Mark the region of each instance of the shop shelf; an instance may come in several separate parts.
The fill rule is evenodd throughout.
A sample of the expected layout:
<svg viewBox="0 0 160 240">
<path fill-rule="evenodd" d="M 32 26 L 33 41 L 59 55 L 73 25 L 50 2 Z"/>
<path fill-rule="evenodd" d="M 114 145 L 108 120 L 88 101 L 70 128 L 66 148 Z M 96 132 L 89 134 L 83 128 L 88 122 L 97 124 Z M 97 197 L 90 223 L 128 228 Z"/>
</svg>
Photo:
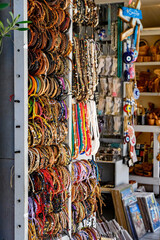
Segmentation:
<svg viewBox="0 0 160 240">
<path fill-rule="evenodd" d="M 136 132 L 150 132 L 155 133 L 160 132 L 160 126 L 145 125 L 135 125 L 134 128 Z"/>
<path fill-rule="evenodd" d="M 104 163 L 108 164 L 109 162 L 109 164 L 113 164 L 117 161 L 113 160 L 115 161 L 106 161 L 100 160 L 96 160 L 96 163 Z"/>
<path fill-rule="evenodd" d="M 141 91 L 140 96 L 160 96 L 160 93 L 158 92 L 142 92 Z"/>
<path fill-rule="evenodd" d="M 134 175 L 130 175 L 129 178 L 129 180 L 134 180 L 138 183 L 143 184 L 155 185 L 159 185 L 160 183 L 160 179 L 157 177 L 158 178 L 154 177 L 147 177 Z"/>
<path fill-rule="evenodd" d="M 136 62 L 135 65 L 136 67 L 147 66 L 160 66 L 160 61 L 156 62 L 157 61 L 153 62 L 155 61 L 151 62 Z"/>
<path fill-rule="evenodd" d="M 104 193 L 111 193 L 111 190 L 114 188 L 101 187 L 100 188 L 101 192 Z"/>
<path fill-rule="evenodd" d="M 151 35 L 155 36 L 156 35 L 160 35 L 160 28 L 158 27 L 156 28 L 144 28 L 141 32 L 141 36 L 153 36 Z"/>
</svg>

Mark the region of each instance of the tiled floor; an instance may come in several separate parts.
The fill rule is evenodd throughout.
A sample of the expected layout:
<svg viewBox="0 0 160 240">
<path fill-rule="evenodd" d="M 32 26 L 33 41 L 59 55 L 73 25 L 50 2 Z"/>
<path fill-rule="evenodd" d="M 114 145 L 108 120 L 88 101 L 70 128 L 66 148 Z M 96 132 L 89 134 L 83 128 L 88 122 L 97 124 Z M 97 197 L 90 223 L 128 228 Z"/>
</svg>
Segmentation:
<svg viewBox="0 0 160 240">
<path fill-rule="evenodd" d="M 160 240 L 160 229 L 158 230 L 154 233 L 150 233 L 146 234 L 143 238 L 140 239 L 143 240 Z"/>
</svg>

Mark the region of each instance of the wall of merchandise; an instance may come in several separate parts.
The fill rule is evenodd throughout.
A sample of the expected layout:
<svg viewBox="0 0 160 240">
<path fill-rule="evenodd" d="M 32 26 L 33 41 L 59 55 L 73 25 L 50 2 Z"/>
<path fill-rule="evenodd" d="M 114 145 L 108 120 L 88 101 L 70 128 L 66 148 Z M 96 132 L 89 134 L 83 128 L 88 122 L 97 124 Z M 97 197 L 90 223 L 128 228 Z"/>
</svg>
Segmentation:
<svg viewBox="0 0 160 240">
<path fill-rule="evenodd" d="M 70 1 L 32 1 L 28 0 L 28 19 L 33 23 L 28 25 L 29 30 L 28 35 L 28 144 L 28 173 L 29 181 L 28 204 L 28 233 L 29 239 L 54 239 L 72 235 L 72 239 L 79 239 L 84 235 L 89 238 L 99 239 L 99 235 L 90 218 L 98 210 L 97 201 L 100 196 L 98 184 L 98 175 L 97 166 L 92 157 L 98 151 L 99 145 L 99 134 L 97 117 L 96 112 L 96 105 L 93 99 L 95 89 L 98 82 L 97 69 L 97 57 L 96 44 L 93 38 L 82 38 L 71 32 L 72 18 Z M 73 6 L 73 23 L 75 28 L 89 26 L 93 29 L 98 23 L 98 14 L 96 6 L 92 1 L 86 1 L 85 6 L 83 1 L 75 2 Z M 82 223 L 86 228 L 80 231 L 79 223 Z M 83 154 L 84 158 L 78 161 L 78 156 Z M 70 38 L 73 34 L 73 45 Z M 71 72 L 73 68 L 73 77 L 71 78 Z M 72 108 L 69 103 L 72 98 Z M 83 219 L 88 219 L 87 224 Z M 73 49 L 73 58 L 71 53 Z M 70 165 L 72 158 L 72 167 Z"/>
</svg>

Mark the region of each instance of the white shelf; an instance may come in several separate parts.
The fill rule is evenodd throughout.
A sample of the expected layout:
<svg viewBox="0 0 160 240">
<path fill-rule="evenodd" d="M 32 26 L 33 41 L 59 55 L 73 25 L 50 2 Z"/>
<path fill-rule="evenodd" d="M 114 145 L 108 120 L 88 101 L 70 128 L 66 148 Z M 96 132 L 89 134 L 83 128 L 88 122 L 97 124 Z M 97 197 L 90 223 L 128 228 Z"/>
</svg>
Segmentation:
<svg viewBox="0 0 160 240">
<path fill-rule="evenodd" d="M 101 237 L 101 240 L 113 240 L 113 238 Z M 114 239 L 115 239 L 115 238 L 114 237 Z"/>
<path fill-rule="evenodd" d="M 101 187 L 100 188 L 101 192 L 104 193 L 111 193 L 111 190 L 114 188 Z"/>
<path fill-rule="evenodd" d="M 111 163 L 113 164 L 117 161 L 113 160 L 115 161 L 106 161 L 100 160 L 96 160 L 96 163 Z"/>
<path fill-rule="evenodd" d="M 160 66 L 160 61 L 157 62 L 155 61 L 151 62 L 136 62 L 135 65 L 136 67 L 143 66 Z"/>
<path fill-rule="evenodd" d="M 130 175 L 129 178 L 129 180 L 133 180 L 137 181 L 137 183 L 143 184 L 156 185 L 160 185 L 160 180 L 157 176 L 157 178 L 151 177 L 147 177 L 134 175 Z"/>
<path fill-rule="evenodd" d="M 160 28 L 156 27 L 158 28 L 144 28 L 141 32 L 141 36 L 149 36 L 156 35 L 160 35 Z"/>
<path fill-rule="evenodd" d="M 150 132 L 154 133 L 155 131 L 155 133 L 160 132 L 160 126 L 156 126 L 152 125 L 154 126 L 150 125 L 135 125 L 134 128 L 135 132 Z"/>
<path fill-rule="evenodd" d="M 141 92 L 140 94 L 140 98 L 142 96 L 156 96 L 154 97 L 159 96 L 160 96 L 160 93 L 158 92 Z"/>
</svg>

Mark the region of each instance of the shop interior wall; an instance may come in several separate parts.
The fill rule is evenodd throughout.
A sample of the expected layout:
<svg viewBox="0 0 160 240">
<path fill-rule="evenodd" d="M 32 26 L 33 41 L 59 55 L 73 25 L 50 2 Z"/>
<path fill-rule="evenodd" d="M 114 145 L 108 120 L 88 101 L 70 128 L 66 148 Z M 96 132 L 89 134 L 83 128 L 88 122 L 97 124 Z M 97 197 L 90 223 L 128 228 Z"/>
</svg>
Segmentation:
<svg viewBox="0 0 160 240">
<path fill-rule="evenodd" d="M 13 97 L 10 102 L 10 97 L 14 92 L 14 63 L 13 52 L 14 48 L 13 39 L 13 35 L 12 38 L 5 38 L 3 44 L 3 50 L 0 56 L 0 240 L 14 240 L 14 190 L 11 186 L 10 178 L 11 174 L 11 170 L 13 166 L 14 162 L 14 104 Z M 6 23 L 6 19 L 9 18 L 9 13 L 7 12 L 12 11 L 13 4 L 11 3 L 11 6 L 0 12 L 0 20 Z M 0 2 L 9 2 L 11 1 L 6 0 Z"/>
</svg>

